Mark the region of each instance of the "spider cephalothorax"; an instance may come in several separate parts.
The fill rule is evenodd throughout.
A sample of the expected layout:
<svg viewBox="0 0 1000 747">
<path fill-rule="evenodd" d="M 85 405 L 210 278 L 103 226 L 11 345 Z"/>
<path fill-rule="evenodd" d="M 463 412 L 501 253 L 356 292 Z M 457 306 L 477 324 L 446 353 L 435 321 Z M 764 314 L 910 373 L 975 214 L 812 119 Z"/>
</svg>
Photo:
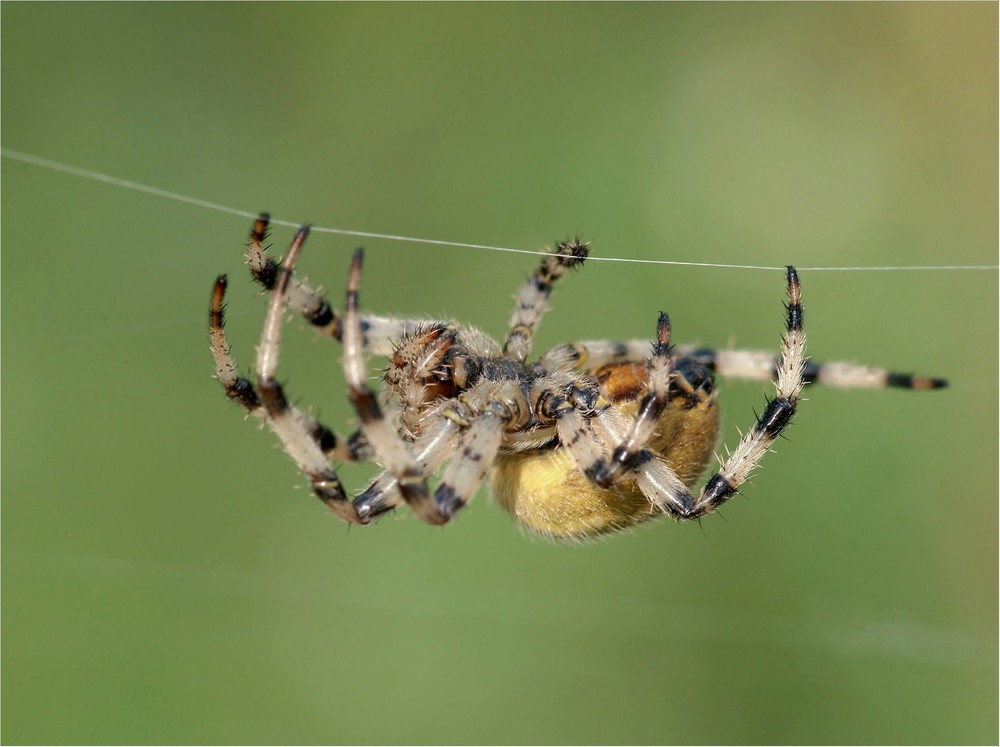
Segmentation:
<svg viewBox="0 0 1000 747">
<path fill-rule="evenodd" d="M 503 347 L 479 330 L 452 322 L 402 319 L 361 313 L 358 305 L 363 253 L 356 250 L 351 265 L 343 317 L 326 300 L 294 275 L 295 263 L 309 229 L 300 229 L 280 264 L 268 258 L 264 245 L 268 217 L 260 215 L 251 234 L 247 259 L 254 277 L 271 295 L 257 358 L 255 384 L 239 376 L 223 330 L 224 275 L 216 280 L 210 311 L 210 339 L 218 377 L 229 397 L 269 425 L 327 507 L 347 522 L 365 524 L 404 503 L 430 525 L 449 522 L 486 480 L 497 501 L 526 529 L 552 538 L 581 539 L 609 533 L 663 514 L 681 521 L 709 514 L 734 495 L 795 414 L 802 386 L 815 382 L 852 387 L 940 388 L 946 382 L 849 364 L 807 362 L 799 279 L 793 267 L 787 267 L 787 317 L 779 355 L 753 351 L 672 347 L 669 317 L 660 313 L 654 340 L 576 342 L 556 347 L 529 363 L 534 333 L 547 308 L 554 282 L 585 260 L 589 247 L 578 240 L 559 243 L 521 287 Z M 348 395 L 362 427 L 344 439 L 290 403 L 276 377 L 282 315 L 287 304 L 323 333 L 342 342 Z M 714 375 L 775 380 L 776 395 L 700 491 L 691 492 L 716 447 L 719 423 Z M 376 461 L 384 471 L 353 500 L 345 492 L 330 461 Z M 388 358 L 382 394 L 368 387 L 367 354 Z M 429 480 L 444 470 L 433 489 Z"/>
</svg>

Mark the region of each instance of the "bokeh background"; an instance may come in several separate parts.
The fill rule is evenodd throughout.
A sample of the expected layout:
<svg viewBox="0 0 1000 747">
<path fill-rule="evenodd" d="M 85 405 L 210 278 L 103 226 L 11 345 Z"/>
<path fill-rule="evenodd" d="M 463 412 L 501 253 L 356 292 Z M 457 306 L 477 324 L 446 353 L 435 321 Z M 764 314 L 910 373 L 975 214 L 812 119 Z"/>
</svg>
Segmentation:
<svg viewBox="0 0 1000 747">
<path fill-rule="evenodd" d="M 4 743 L 988 743 L 997 740 L 997 275 L 995 271 L 802 272 L 811 353 L 818 359 L 846 359 L 948 377 L 953 387 L 939 392 L 810 390 L 794 427 L 742 497 L 700 526 L 661 522 L 604 542 L 566 547 L 524 537 L 483 492 L 453 525 L 436 530 L 402 514 L 354 532 L 326 514 L 269 435 L 244 422 L 212 381 L 205 326 L 209 291 L 216 273 L 230 273 L 229 331 L 242 366 L 250 366 L 266 303 L 242 273 L 246 219 L 2 159 L 3 716 Z M 995 264 L 997 259 L 997 6 L 993 4 L 340 5 L 2 4 L 2 146 L 246 210 L 333 227 L 532 249 L 580 231 L 598 256 L 796 266 Z M 778 272 L 594 263 L 560 287 L 538 347 L 578 338 L 648 337 L 660 309 L 671 312 L 676 340 L 759 348 L 776 346 L 782 323 L 783 278 Z M 374 311 L 453 316 L 502 336 L 515 290 L 536 259 L 512 254 L 369 240 L 363 304 Z M 351 426 L 336 347 L 291 320 L 281 370 L 291 392 L 343 431 Z M 339 296 L 354 239 L 315 234 L 300 261 L 304 272 Z M 721 385 L 727 443 L 754 420 L 768 387 L 732 381 Z M 372 470 L 343 468 L 346 483 L 360 490 Z M 278 252 L 292 231 L 273 231 Z"/>
</svg>

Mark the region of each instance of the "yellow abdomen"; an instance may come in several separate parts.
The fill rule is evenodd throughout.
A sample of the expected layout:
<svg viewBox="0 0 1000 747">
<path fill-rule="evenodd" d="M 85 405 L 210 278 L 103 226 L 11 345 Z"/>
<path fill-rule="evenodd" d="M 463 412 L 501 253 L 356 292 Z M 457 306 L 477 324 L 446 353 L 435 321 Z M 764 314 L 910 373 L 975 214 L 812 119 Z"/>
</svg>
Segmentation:
<svg viewBox="0 0 1000 747">
<path fill-rule="evenodd" d="M 565 447 L 553 449 L 499 454 L 489 475 L 491 491 L 495 499 L 525 529 L 545 537 L 569 540 L 589 538 L 620 530 L 657 516 L 661 513 L 637 488 L 633 481 L 626 480 L 613 489 L 601 489 L 584 476 Z M 715 445 L 718 428 L 718 418 L 713 396 L 692 407 L 686 407 L 682 398 L 672 400 L 660 419 L 658 429 L 649 445 L 650 449 L 665 460 L 687 486 L 691 487 L 703 471 Z M 637 406 L 634 401 L 616 406 L 622 414 L 632 418 Z"/>
</svg>

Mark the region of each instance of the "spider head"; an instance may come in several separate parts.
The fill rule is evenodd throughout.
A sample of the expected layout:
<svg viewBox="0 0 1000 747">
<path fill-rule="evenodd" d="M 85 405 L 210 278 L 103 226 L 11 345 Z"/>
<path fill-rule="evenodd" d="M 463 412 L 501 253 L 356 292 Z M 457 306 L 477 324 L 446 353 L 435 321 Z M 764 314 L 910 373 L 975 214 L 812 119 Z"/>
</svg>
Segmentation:
<svg viewBox="0 0 1000 747">
<path fill-rule="evenodd" d="M 452 371 L 452 361 L 461 346 L 455 346 L 457 330 L 441 324 L 434 324 L 420 329 L 402 340 L 397 346 L 385 375 L 385 382 L 389 389 L 398 395 L 413 394 L 406 389 L 421 388 L 424 393 L 423 399 L 428 402 L 439 398 L 453 396 L 456 388 Z"/>
</svg>

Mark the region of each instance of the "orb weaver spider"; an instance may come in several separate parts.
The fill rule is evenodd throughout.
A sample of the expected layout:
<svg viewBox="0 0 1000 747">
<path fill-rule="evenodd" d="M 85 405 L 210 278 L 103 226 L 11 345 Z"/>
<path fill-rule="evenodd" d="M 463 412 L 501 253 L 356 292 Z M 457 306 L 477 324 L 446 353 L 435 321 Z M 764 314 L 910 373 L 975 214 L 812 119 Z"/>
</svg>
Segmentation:
<svg viewBox="0 0 1000 747">
<path fill-rule="evenodd" d="M 423 521 L 437 526 L 451 520 L 486 480 L 496 501 L 527 531 L 550 538 L 579 540 L 611 533 L 664 514 L 677 520 L 700 519 L 733 497 L 796 413 L 801 389 L 812 382 L 845 387 L 942 388 L 948 382 L 844 363 L 816 363 L 806 359 L 800 284 L 794 267 L 786 268 L 787 317 L 779 353 L 673 346 L 670 319 L 661 311 L 653 340 L 578 342 L 556 346 L 529 363 L 534 334 L 546 311 L 554 284 L 588 257 L 589 245 L 578 240 L 558 243 L 520 288 L 504 346 L 477 329 L 449 321 L 405 319 L 362 313 L 359 303 L 363 253 L 357 249 L 350 265 L 344 315 L 293 272 L 309 227 L 299 228 L 284 259 L 276 263 L 265 251 L 268 214 L 260 214 L 251 231 L 247 258 L 253 278 L 271 295 L 257 356 L 254 382 L 240 376 L 223 329 L 224 274 L 215 281 L 210 308 L 210 339 L 216 374 L 228 397 L 268 425 L 326 507 L 346 522 L 365 525 L 404 503 Z M 276 378 L 283 312 L 288 305 L 322 333 L 341 342 L 349 397 L 361 428 L 345 439 L 290 402 Z M 714 378 L 718 376 L 775 381 L 775 392 L 754 424 L 699 491 L 691 492 L 713 453 L 720 429 Z M 374 461 L 384 470 L 356 498 L 350 499 L 330 462 Z M 367 355 L 388 357 L 381 395 L 368 386 Z M 433 489 L 430 479 L 443 469 L 441 479 Z"/>
</svg>

